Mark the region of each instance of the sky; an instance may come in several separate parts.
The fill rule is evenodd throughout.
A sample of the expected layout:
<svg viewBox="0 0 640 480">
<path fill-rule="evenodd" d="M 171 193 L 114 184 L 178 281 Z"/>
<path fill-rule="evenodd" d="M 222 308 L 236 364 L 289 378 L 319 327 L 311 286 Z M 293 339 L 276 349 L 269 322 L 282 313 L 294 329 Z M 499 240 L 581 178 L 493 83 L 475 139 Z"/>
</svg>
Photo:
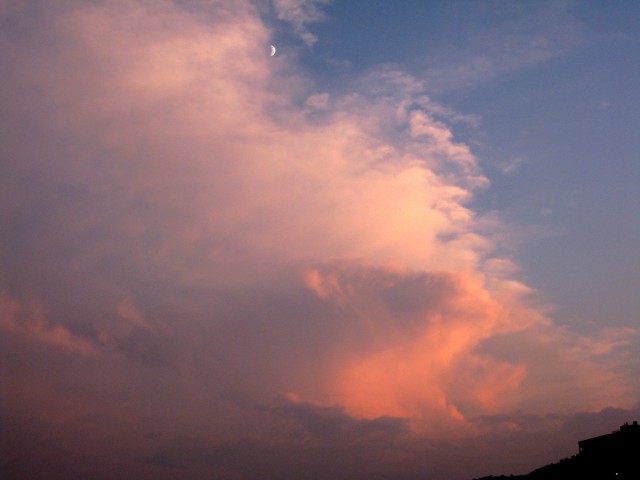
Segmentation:
<svg viewBox="0 0 640 480">
<path fill-rule="evenodd" d="M 611 432 L 625 422 L 640 419 L 639 255 L 640 111 L 640 4 L 636 2 L 547 1 L 157 0 L 0 1 L 0 474 L 7 479 L 333 479 L 463 480 L 488 475 L 519 474 L 577 453 L 577 440 Z"/>
</svg>

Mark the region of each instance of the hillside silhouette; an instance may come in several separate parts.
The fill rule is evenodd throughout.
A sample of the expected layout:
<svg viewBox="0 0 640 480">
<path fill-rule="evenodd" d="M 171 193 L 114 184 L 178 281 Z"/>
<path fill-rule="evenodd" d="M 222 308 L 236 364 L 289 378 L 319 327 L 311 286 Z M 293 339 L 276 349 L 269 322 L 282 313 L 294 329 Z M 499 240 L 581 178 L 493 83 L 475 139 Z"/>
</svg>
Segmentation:
<svg viewBox="0 0 640 480">
<path fill-rule="evenodd" d="M 602 480 L 640 479 L 640 426 L 636 420 L 631 424 L 625 423 L 620 429 L 607 434 L 583 440 L 578 442 L 579 453 L 573 456 L 534 470 L 527 475 L 493 476 L 482 477 L 474 480 L 505 479 L 525 479 L 550 480 L 574 478 Z"/>
</svg>

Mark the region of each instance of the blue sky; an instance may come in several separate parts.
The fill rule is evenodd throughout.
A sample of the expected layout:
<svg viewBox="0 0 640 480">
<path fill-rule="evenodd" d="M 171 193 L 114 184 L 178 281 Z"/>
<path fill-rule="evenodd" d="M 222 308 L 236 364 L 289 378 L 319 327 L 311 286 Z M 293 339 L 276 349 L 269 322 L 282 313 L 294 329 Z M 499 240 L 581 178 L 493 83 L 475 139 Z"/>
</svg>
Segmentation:
<svg viewBox="0 0 640 480">
<path fill-rule="evenodd" d="M 457 480 L 527 471 L 576 453 L 578 440 L 603 434 L 640 417 L 638 294 L 640 275 L 638 195 L 640 5 L 636 2 L 353 1 L 349 0 L 0 1 L 0 229 L 0 384 L 0 422 L 1 476 L 69 478 L 266 480 L 284 478 Z"/>
<path fill-rule="evenodd" d="M 301 63 L 311 65 L 320 85 L 361 73 L 382 64 L 392 64 L 424 81 L 426 95 L 458 112 L 479 117 L 478 126 L 459 125 L 452 129 L 456 138 L 469 143 L 491 181 L 491 187 L 477 196 L 474 206 L 483 212 L 495 212 L 508 222 L 522 242 L 514 253 L 531 285 L 559 309 L 554 317 L 582 329 L 587 322 L 637 326 L 638 300 L 633 293 L 637 288 L 640 256 L 636 251 L 640 235 L 637 194 L 640 171 L 638 156 L 640 140 L 635 132 L 640 121 L 640 68 L 637 61 L 640 51 L 637 23 L 640 7 L 636 2 L 617 2 L 614 6 L 595 2 L 373 2 L 334 2 L 323 7 L 327 19 L 308 28 L 318 36 L 318 43 L 301 55 Z M 334 67 L 328 59 L 349 64 Z"/>
</svg>

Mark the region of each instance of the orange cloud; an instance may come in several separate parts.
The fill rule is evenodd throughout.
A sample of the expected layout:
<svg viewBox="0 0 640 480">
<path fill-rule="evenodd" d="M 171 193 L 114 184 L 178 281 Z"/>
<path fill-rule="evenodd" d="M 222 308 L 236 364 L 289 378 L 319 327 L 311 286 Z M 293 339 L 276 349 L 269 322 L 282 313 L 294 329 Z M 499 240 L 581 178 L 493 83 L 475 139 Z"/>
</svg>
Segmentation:
<svg viewBox="0 0 640 480">
<path fill-rule="evenodd" d="M 528 410 L 541 414 L 551 411 L 569 412 L 568 408 L 597 409 L 607 405 L 626 405 L 634 400 L 625 389 L 622 378 L 613 373 L 615 355 L 603 361 L 595 355 L 608 353 L 625 341 L 611 333 L 601 340 L 571 334 L 556 326 L 541 313 L 528 306 L 523 296 L 528 290 L 496 280 L 489 286 L 480 274 L 458 273 L 429 273 L 353 264 L 328 264 L 306 272 L 306 285 L 324 301 L 333 304 L 354 327 L 335 341 L 346 344 L 334 358 L 326 388 L 349 413 L 357 417 L 372 419 L 387 415 L 412 419 L 421 431 L 469 429 L 468 418 L 518 409 L 526 405 Z M 506 262 L 494 262 L 493 268 L 504 272 L 512 268 Z M 519 346 L 505 351 L 510 342 Z"/>
<path fill-rule="evenodd" d="M 518 387 L 527 372 L 523 365 L 500 362 L 473 352 L 481 341 L 496 334 L 521 328 L 517 323 L 509 319 L 506 308 L 490 296 L 479 277 L 466 274 L 433 274 L 396 271 L 377 268 L 353 266 L 336 270 L 326 267 L 326 275 L 315 269 L 307 274 L 307 285 L 322 298 L 335 302 L 350 313 L 353 321 L 360 325 L 359 333 L 364 340 L 364 346 L 349 351 L 336 368 L 334 382 L 329 388 L 336 391 L 341 403 L 352 414 L 368 418 L 389 415 L 424 420 L 443 416 L 459 422 L 464 417 L 455 402 L 460 402 L 466 406 L 472 404 L 489 411 L 510 402 L 500 400 Z"/>
</svg>

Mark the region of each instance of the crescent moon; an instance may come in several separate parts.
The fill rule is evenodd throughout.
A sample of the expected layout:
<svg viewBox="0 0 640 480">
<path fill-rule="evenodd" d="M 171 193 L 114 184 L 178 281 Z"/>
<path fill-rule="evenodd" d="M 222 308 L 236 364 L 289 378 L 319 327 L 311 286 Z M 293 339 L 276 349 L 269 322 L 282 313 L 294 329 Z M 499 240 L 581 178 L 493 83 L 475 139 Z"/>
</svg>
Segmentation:
<svg viewBox="0 0 640 480">
<path fill-rule="evenodd" d="M 271 51 L 270 56 L 274 56 L 276 53 L 276 49 L 274 45 L 269 46 L 271 47 Z"/>
</svg>

